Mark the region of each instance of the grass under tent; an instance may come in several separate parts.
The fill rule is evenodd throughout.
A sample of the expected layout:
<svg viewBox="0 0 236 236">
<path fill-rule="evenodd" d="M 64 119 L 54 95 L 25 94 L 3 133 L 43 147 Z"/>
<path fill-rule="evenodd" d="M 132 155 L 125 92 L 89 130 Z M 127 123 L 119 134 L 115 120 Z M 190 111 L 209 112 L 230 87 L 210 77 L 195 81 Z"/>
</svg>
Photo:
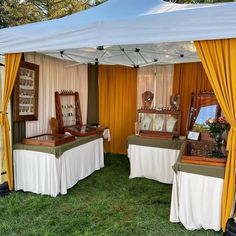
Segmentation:
<svg viewBox="0 0 236 236">
<path fill-rule="evenodd" d="M 207 236 L 216 235 L 222 235 L 218 232 L 201 230 L 189 231 L 184 228 L 181 224 L 174 224 L 169 222 L 169 217 L 172 185 L 163 184 L 156 181 L 140 178 L 129 180 L 129 162 L 127 156 L 107 154 L 105 157 L 105 167 L 99 171 L 94 172 L 92 175 L 79 182 L 73 188 L 68 190 L 68 194 L 52 197 L 23 192 L 21 191 L 13 192 L 6 197 L 0 198 L 0 236 L 19 235 L 57 235 L 90 235 L 94 236 L 98 235 L 111 236 L 109 235 L 125 236 L 132 235 L 136 236 L 141 235 L 157 236 L 178 235 L 194 236 L 203 235 Z"/>
</svg>

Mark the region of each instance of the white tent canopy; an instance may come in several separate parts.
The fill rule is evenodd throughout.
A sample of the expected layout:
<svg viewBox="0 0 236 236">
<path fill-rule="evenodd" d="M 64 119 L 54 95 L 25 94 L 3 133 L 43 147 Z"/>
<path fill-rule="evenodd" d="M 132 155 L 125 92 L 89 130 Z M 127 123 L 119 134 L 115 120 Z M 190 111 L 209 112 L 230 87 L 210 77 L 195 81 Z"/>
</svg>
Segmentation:
<svg viewBox="0 0 236 236">
<path fill-rule="evenodd" d="M 178 4 L 166 2 L 159 0 L 109 0 L 103 4 L 75 14 L 59 19 L 18 26 L 0 30 L 0 53 L 27 52 L 31 52 L 35 51 L 58 57 L 62 57 L 66 59 L 70 59 L 80 63 L 96 62 L 108 64 L 123 64 L 132 66 L 156 63 L 173 63 L 193 61 L 199 61 L 196 51 L 192 43 L 193 40 L 236 38 L 236 3 L 204 4 Z"/>
</svg>

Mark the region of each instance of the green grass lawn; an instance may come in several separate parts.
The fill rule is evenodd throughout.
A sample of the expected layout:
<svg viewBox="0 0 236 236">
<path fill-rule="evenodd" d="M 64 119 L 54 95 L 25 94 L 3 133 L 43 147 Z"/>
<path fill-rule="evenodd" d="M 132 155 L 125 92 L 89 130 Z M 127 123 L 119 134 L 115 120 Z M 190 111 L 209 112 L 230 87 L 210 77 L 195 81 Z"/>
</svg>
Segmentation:
<svg viewBox="0 0 236 236">
<path fill-rule="evenodd" d="M 169 222 L 169 216 L 172 186 L 160 183 L 156 181 L 140 178 L 129 180 L 129 162 L 127 156 L 107 155 L 105 159 L 105 168 L 97 171 L 87 178 L 81 181 L 75 186 L 69 190 L 67 195 L 59 195 L 56 198 L 29 193 L 20 192 L 14 192 L 4 198 L 0 198 L 0 236 L 11 235 L 117 235 L 121 236 L 132 235 L 154 235 L 158 236 L 175 235 L 219 235 L 221 234 L 213 231 L 196 230 L 198 231 L 188 231 L 180 224 L 174 224 Z"/>
</svg>

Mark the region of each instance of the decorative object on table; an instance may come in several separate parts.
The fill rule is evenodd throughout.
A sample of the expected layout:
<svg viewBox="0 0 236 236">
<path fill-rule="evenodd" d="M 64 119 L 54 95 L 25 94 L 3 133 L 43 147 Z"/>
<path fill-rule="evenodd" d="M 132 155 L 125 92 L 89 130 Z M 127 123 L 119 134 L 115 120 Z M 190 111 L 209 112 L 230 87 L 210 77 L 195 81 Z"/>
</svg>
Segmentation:
<svg viewBox="0 0 236 236">
<path fill-rule="evenodd" d="M 212 92 L 203 92 L 196 95 L 192 94 L 188 113 L 188 117 L 186 129 L 186 134 L 190 131 L 200 132 L 201 141 L 202 140 L 212 140 L 209 135 L 207 131 L 207 126 L 205 122 L 205 121 L 210 118 L 215 118 L 219 117 L 221 109 L 215 96 Z"/>
<path fill-rule="evenodd" d="M 180 109 L 180 104 L 181 100 L 180 98 L 180 94 L 174 94 L 176 95 L 172 95 L 170 98 L 170 100 L 171 110 L 175 111 Z"/>
<path fill-rule="evenodd" d="M 144 91 L 146 92 L 142 93 L 142 104 L 145 110 L 146 109 L 150 109 L 151 107 L 152 102 L 154 97 L 154 94 L 150 91 Z"/>
<path fill-rule="evenodd" d="M 139 135 L 140 131 L 139 123 L 137 122 L 135 122 L 135 135 Z"/>
<path fill-rule="evenodd" d="M 76 126 L 64 127 L 64 131 L 76 136 L 82 137 L 87 136 L 99 134 L 102 134 L 104 130 L 104 127 L 98 127 L 98 128 L 91 126 L 85 125 L 81 125 L 83 126 Z"/>
<path fill-rule="evenodd" d="M 64 127 L 69 126 L 77 125 L 78 126 L 82 126 L 82 117 L 80 103 L 79 97 L 79 93 L 78 92 L 74 92 L 70 90 L 62 90 L 61 94 L 60 92 L 55 92 L 55 96 L 56 114 L 56 118 L 58 122 L 58 125 L 59 133 L 64 133 Z"/>
<path fill-rule="evenodd" d="M 59 134 L 58 123 L 57 119 L 54 117 L 53 117 L 49 120 L 49 124 L 53 135 L 55 134 Z"/>
<path fill-rule="evenodd" d="M 164 127 L 164 123 L 165 121 L 163 117 L 161 116 L 163 115 L 154 114 L 152 120 L 153 118 L 153 131 L 163 131 Z M 171 132 L 173 132 L 172 130 Z"/>
<path fill-rule="evenodd" d="M 166 131 L 169 132 L 174 132 L 175 128 L 176 130 L 176 125 L 178 121 L 174 116 L 169 116 L 166 122 Z"/>
<path fill-rule="evenodd" d="M 211 155 L 215 157 L 225 157 L 226 155 L 226 148 L 225 150 L 227 140 L 223 137 L 223 134 L 228 132 L 230 128 L 230 126 L 225 117 L 220 117 L 216 119 L 208 119 L 206 122 L 207 128 L 208 126 L 208 131 L 211 137 L 213 138 L 217 145 L 216 146 L 214 150 L 212 150 L 212 154 Z"/>
<path fill-rule="evenodd" d="M 37 120 L 38 118 L 38 95 L 39 73 L 39 65 L 34 64 L 22 61 L 21 61 L 18 73 L 16 79 L 14 87 L 13 96 L 13 120 L 14 122 L 21 121 L 26 121 Z"/>
<path fill-rule="evenodd" d="M 199 132 L 189 131 L 187 139 L 188 138 L 190 140 L 195 140 L 195 141 L 199 140 L 200 134 Z"/>
<path fill-rule="evenodd" d="M 150 128 L 151 123 L 152 119 L 152 115 L 150 114 L 145 114 L 147 115 L 143 116 L 142 121 L 140 123 L 140 129 L 143 130 L 149 130 Z"/>
<path fill-rule="evenodd" d="M 59 134 L 41 134 L 43 135 L 39 135 L 23 139 L 22 142 L 23 144 L 39 146 L 47 146 L 52 147 L 64 144 L 75 140 L 75 136 L 71 135 Z"/>
<path fill-rule="evenodd" d="M 202 165 L 219 166 L 225 166 L 226 162 L 226 158 L 220 158 L 211 156 L 212 151 L 210 150 L 214 150 L 217 144 L 215 142 L 209 141 L 192 141 L 188 140 L 183 144 L 182 151 L 182 155 L 181 162 L 185 163 Z"/>
<path fill-rule="evenodd" d="M 80 102 L 79 98 L 79 94 L 78 92 L 74 92 L 71 90 L 62 90 L 62 93 L 56 92 L 55 93 L 56 118 L 58 122 L 58 130 L 60 134 L 64 134 L 66 132 L 70 133 L 77 136 L 87 136 L 101 133 L 105 130 L 104 129 L 103 127 L 99 127 L 99 128 L 82 124 L 82 118 Z"/>
<path fill-rule="evenodd" d="M 154 109 L 141 109 L 137 110 L 137 121 L 139 125 L 140 131 L 140 135 L 148 138 L 167 139 L 173 139 L 174 136 L 179 136 L 180 134 L 181 111 L 173 111 L 165 109 L 160 110 Z"/>
</svg>

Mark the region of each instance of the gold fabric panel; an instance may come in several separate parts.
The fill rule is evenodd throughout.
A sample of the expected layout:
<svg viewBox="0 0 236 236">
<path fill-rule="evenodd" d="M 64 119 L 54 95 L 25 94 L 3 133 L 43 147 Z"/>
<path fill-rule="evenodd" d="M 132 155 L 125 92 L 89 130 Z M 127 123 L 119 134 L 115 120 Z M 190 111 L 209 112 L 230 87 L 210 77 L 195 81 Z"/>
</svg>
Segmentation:
<svg viewBox="0 0 236 236">
<path fill-rule="evenodd" d="M 190 104 L 191 96 L 192 92 L 196 94 L 203 91 L 212 91 L 212 89 L 207 77 L 207 76 L 201 63 L 186 63 L 182 64 L 176 64 L 175 67 L 174 71 L 173 90 L 173 94 L 180 94 L 181 96 L 181 104 L 180 108 L 182 112 L 181 133 L 181 135 L 186 135 L 186 128 L 188 112 Z"/>
<path fill-rule="evenodd" d="M 223 39 L 221 40 L 197 41 L 195 45 L 204 67 L 217 99 L 222 109 L 227 120 L 231 124 L 231 129 L 228 136 L 227 147 L 228 153 L 226 166 L 222 199 L 221 225 L 224 232 L 226 229 L 226 225 L 231 213 L 232 207 L 234 203 L 235 191 L 235 168 L 236 146 L 236 75 L 236 39 Z"/>
<path fill-rule="evenodd" d="M 7 109 L 10 98 L 14 85 L 17 74 L 19 68 L 21 57 L 21 53 L 16 53 L 18 54 L 6 54 L 5 57 L 5 77 L 4 86 L 2 106 L 2 111 L 0 111 L 0 126 L 2 126 L 3 134 L 3 151 L 4 149 L 3 160 L 5 161 L 6 165 L 7 177 L 9 189 L 12 190 L 13 188 L 13 179 L 12 158 L 12 149 L 11 149 L 9 133 L 10 129 L 8 118 Z"/>
<path fill-rule="evenodd" d="M 119 66 L 115 65 L 113 66 L 99 65 L 99 118 L 100 124 L 108 126 L 110 128 L 111 136 L 111 141 L 106 143 L 105 149 L 107 152 L 118 153 L 122 154 L 126 153 L 126 140 L 129 135 L 134 133 L 134 130 L 136 118 L 136 109 L 137 87 L 137 69 L 123 66 Z"/>
</svg>

